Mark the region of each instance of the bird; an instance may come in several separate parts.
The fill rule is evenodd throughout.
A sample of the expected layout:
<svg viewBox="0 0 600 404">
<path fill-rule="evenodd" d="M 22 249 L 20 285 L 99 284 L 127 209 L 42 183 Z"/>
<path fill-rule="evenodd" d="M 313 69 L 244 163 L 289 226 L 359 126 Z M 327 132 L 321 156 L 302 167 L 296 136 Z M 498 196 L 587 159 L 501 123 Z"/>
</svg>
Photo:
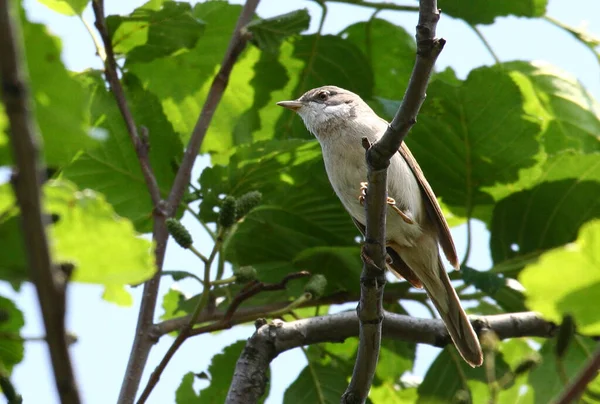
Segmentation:
<svg viewBox="0 0 600 404">
<path fill-rule="evenodd" d="M 434 193 L 417 162 L 406 145 L 403 143 L 391 159 L 387 175 L 388 203 L 391 208 L 387 210 L 386 247 L 389 258 L 387 266 L 397 277 L 406 279 L 415 288 L 424 288 L 440 315 L 454 344 L 465 361 L 474 368 L 483 364 L 483 355 L 478 338 L 467 316 L 451 283 L 442 261 L 438 245 L 440 245 L 447 259 L 458 270 L 460 266 L 453 240 L 447 223 Z M 360 231 L 365 235 L 366 213 L 363 204 L 366 188 L 367 169 L 362 139 L 366 137 L 371 144 L 380 139 L 388 128 L 388 122 L 378 116 L 360 96 L 337 86 L 328 85 L 309 90 L 296 100 L 278 102 L 277 105 L 296 112 L 302 119 L 306 128 L 314 135 L 320 144 L 326 172 L 334 191 Z"/>
</svg>

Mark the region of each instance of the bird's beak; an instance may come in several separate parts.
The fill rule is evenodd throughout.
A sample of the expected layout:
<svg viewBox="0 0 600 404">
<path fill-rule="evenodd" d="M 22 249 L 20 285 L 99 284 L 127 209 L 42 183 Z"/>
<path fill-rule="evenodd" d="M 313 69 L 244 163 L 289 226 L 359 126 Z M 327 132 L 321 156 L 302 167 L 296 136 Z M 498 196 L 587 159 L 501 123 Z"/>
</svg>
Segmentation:
<svg viewBox="0 0 600 404">
<path fill-rule="evenodd" d="M 289 109 L 293 111 L 297 111 L 299 109 L 304 105 L 301 101 L 294 100 L 292 101 L 285 101 L 277 102 L 277 105 Z"/>
</svg>

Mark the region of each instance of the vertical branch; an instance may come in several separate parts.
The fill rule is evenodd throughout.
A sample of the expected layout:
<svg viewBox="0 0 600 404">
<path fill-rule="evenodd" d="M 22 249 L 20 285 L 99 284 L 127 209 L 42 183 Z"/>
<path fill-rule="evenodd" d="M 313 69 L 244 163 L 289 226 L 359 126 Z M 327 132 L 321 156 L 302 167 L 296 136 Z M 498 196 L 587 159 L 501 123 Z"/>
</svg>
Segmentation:
<svg viewBox="0 0 600 404">
<path fill-rule="evenodd" d="M 9 135 L 16 168 L 12 179 L 18 203 L 20 207 L 25 248 L 31 277 L 36 289 L 46 332 L 46 340 L 49 348 L 57 390 L 62 403 L 79 403 L 80 399 L 70 359 L 65 329 L 65 290 L 68 279 L 68 274 L 52 262 L 46 231 L 49 219 L 42 211 L 42 184 L 45 178 L 45 168 L 41 161 L 38 142 L 39 136 L 38 129 L 31 113 L 31 103 L 29 89 L 27 83 L 27 70 L 22 49 L 20 29 L 16 13 L 18 6 L 14 2 L 11 6 L 7 0 L 0 0 L 0 64 L 2 96 L 10 126 Z"/>
<path fill-rule="evenodd" d="M 366 400 L 374 375 L 379 353 L 383 318 L 382 299 L 385 282 L 385 261 L 386 257 L 385 246 L 387 200 L 387 168 L 393 155 L 397 152 L 404 139 L 416 121 L 416 117 L 425 99 L 426 90 L 435 62 L 445 43 L 444 39 L 436 39 L 435 35 L 439 14 L 436 0 L 420 0 L 419 11 L 419 19 L 416 36 L 417 46 L 417 54 L 415 63 L 405 95 L 398 111 L 382 138 L 371 146 L 365 137 L 362 143 L 366 150 L 366 158 L 368 170 L 368 187 L 365 206 L 366 212 L 366 228 L 365 243 L 362 251 L 363 269 L 361 276 L 361 296 L 357 310 L 360 323 L 360 343 L 351 381 L 341 400 L 342 403 L 362 403 Z"/>
<path fill-rule="evenodd" d="M 132 403 L 138 390 L 143 372 L 147 362 L 151 348 L 156 341 L 158 337 L 155 333 L 153 321 L 158 294 L 162 267 L 168 238 L 168 233 L 165 222 L 166 217 L 171 217 L 175 215 L 190 181 L 192 168 L 215 111 L 227 86 L 230 75 L 234 65 L 246 46 L 249 36 L 244 27 L 251 21 L 260 0 L 247 0 L 242 10 L 220 68 L 214 79 L 202 110 L 192 133 L 167 201 L 166 202 L 164 215 L 155 215 L 153 235 L 156 245 L 155 252 L 158 271 L 152 279 L 145 283 L 135 336 L 119 397 L 119 403 Z M 102 35 L 107 55 L 107 67 L 114 71 L 116 77 L 116 66 L 109 35 Z M 102 0 L 94 0 L 94 11 L 103 16 Z M 105 23 L 96 27 L 106 30 Z M 127 123 L 128 119 L 122 108 L 122 113 Z M 128 124 L 128 128 L 135 129 L 135 125 Z M 155 209 L 162 210 L 162 202 Z M 133 137 L 134 144 L 137 151 L 137 143 Z"/>
</svg>

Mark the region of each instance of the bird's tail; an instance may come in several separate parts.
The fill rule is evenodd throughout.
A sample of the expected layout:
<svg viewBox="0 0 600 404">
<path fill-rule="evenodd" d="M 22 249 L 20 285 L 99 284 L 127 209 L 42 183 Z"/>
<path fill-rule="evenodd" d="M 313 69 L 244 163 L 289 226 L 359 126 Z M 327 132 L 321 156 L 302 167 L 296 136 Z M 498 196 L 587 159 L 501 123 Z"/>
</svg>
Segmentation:
<svg viewBox="0 0 600 404">
<path fill-rule="evenodd" d="M 439 259 L 437 276 L 425 277 L 421 279 L 430 297 L 445 324 L 453 342 L 464 360 L 472 366 L 480 366 L 483 362 L 483 356 L 480 344 L 477 336 L 466 314 L 461 306 L 458 296 L 452 285 L 441 261 Z"/>
</svg>

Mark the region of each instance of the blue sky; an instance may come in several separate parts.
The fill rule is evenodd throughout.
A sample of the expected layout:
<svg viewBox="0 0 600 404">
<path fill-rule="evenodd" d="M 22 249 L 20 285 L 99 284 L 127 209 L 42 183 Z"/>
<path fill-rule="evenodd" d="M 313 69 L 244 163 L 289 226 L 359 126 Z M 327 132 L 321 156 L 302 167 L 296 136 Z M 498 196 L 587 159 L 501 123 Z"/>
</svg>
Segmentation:
<svg viewBox="0 0 600 404">
<path fill-rule="evenodd" d="M 127 360 L 137 318 L 141 288 L 131 290 L 136 303 L 131 308 L 121 308 L 102 301 L 100 287 L 74 284 L 69 289 L 68 327 L 80 340 L 71 348 L 84 403 L 102 404 L 116 401 Z M 569 72 L 582 81 L 596 99 L 600 99 L 600 71 L 597 61 L 585 47 L 563 32 L 544 21 L 501 17 L 494 25 L 481 27 L 482 31 L 502 61 L 517 60 L 545 60 Z M 183 375 L 189 371 L 199 372 L 207 369 L 212 356 L 236 340 L 249 338 L 254 328 L 250 326 L 244 326 L 214 335 L 205 335 L 187 341 L 172 360 L 150 398 L 149 403 L 168 403 L 174 401 L 174 393 Z M 30 20 L 46 23 L 51 32 L 61 38 L 63 45 L 63 60 L 69 68 L 76 71 L 90 67 L 101 68 L 90 38 L 82 24 L 77 18 L 58 15 L 34 0 L 24 0 Z M 451 65 L 462 78 L 474 67 L 493 63 L 493 59 L 470 28 L 461 21 L 444 16 L 438 25 L 438 34 L 449 40 L 438 62 L 438 69 Z M 26 346 L 25 361 L 15 368 L 13 379 L 27 403 L 57 403 L 45 344 L 30 341 Z M 569 25 L 579 26 L 585 21 L 590 33 L 600 36 L 600 4 L 595 0 L 550 0 L 547 14 Z M 282 355 L 273 362 L 269 404 L 281 403 L 286 386 L 294 380 L 306 363 L 302 352 L 296 350 Z M 27 323 L 23 331 L 24 336 L 43 336 L 40 317 L 32 287 L 26 284 L 18 294 L 5 284 L 0 284 L 0 293 L 14 299 L 25 314 Z M 372 9 L 331 3 L 325 26 L 326 33 L 337 33 L 353 22 L 369 19 Z M 312 1 L 262 0 L 258 10 L 259 16 L 268 17 L 299 8 L 308 8 L 312 14 L 311 31 L 316 30 L 320 8 Z M 485 269 L 492 263 L 487 253 L 489 237 L 482 225 L 474 224 L 475 234 L 470 263 L 474 268 Z M 194 269 L 197 265 L 197 258 L 170 242 L 164 269 Z M 416 14 L 383 11 L 378 16 L 403 26 L 411 33 L 416 25 Z M 107 14 L 127 13 L 144 2 L 135 0 L 106 0 Z M 173 341 L 166 336 L 153 349 L 143 383 Z M 419 347 L 415 375 L 422 376 L 437 350 L 430 347 Z M 194 235 L 199 250 L 206 254 L 210 249 L 211 243 L 201 227 L 190 220 L 185 222 Z M 466 235 L 463 226 L 452 230 L 460 254 L 464 251 Z M 196 285 L 182 282 L 178 288 L 190 294 Z M 195 168 L 198 173 L 209 161 L 201 157 Z M 413 315 L 428 316 L 424 312 L 411 306 Z M 87 9 L 84 15 L 88 21 L 93 22 L 91 10 Z M 168 290 L 168 281 L 163 283 L 161 293 Z M 158 307 L 157 316 L 163 311 Z"/>
</svg>

